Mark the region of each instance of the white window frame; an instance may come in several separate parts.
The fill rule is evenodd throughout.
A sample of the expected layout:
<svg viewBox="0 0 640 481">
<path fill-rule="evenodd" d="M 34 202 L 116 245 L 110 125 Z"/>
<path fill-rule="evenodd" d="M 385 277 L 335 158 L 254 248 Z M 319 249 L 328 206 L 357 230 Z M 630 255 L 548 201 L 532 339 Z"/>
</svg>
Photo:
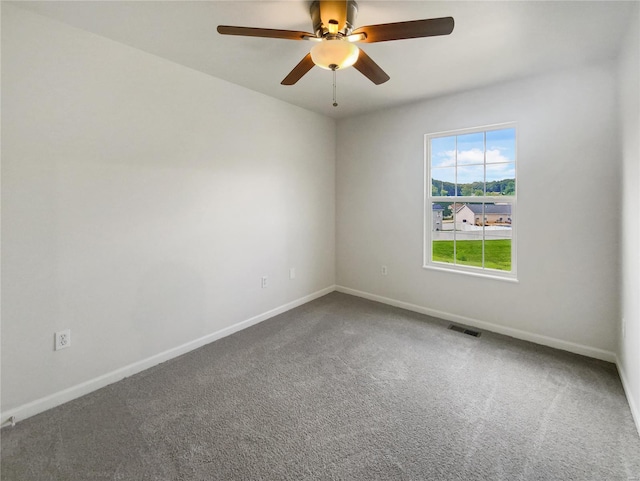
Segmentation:
<svg viewBox="0 0 640 481">
<path fill-rule="evenodd" d="M 516 122 L 505 123 L 425 134 L 424 139 L 424 197 L 423 228 L 424 232 L 423 247 L 424 251 L 423 268 L 427 269 L 436 270 L 517 282 L 517 223 L 518 163 L 517 155 L 518 147 L 518 130 Z M 511 203 L 511 271 L 506 271 L 482 267 L 469 266 L 451 263 L 432 261 L 432 226 L 433 222 L 432 203 L 444 202 L 469 203 L 494 203 L 499 199 L 494 196 L 432 196 L 431 164 L 431 139 L 445 137 L 500 130 L 509 128 L 515 129 L 515 150 L 514 155 L 515 181 L 516 187 L 514 195 L 499 197 L 501 201 Z M 486 172 L 486 156 L 483 163 Z M 486 240 L 484 230 L 482 241 Z M 486 154 L 486 138 L 485 140 L 485 156 Z M 454 228 L 454 241 L 456 232 Z"/>
</svg>

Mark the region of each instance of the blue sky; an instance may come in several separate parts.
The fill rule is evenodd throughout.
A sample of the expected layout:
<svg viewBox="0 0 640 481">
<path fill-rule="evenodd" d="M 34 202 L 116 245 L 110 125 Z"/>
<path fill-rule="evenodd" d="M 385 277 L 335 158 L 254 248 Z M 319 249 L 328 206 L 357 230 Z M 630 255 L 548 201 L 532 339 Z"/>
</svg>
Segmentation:
<svg viewBox="0 0 640 481">
<path fill-rule="evenodd" d="M 440 137 L 431 139 L 431 158 L 432 178 L 444 181 L 455 182 L 457 172 L 458 184 L 484 181 L 484 161 L 485 157 L 483 132 L 454 136 Z M 515 177 L 515 128 L 486 131 L 486 181 L 497 180 Z"/>
</svg>

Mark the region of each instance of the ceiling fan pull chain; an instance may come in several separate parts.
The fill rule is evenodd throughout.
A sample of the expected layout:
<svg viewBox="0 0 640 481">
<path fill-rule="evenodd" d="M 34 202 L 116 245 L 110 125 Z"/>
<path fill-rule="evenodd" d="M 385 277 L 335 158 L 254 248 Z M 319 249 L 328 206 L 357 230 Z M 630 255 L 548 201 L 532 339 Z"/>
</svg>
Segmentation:
<svg viewBox="0 0 640 481">
<path fill-rule="evenodd" d="M 338 105 L 336 98 L 336 69 L 333 69 L 333 106 L 335 107 L 339 106 Z"/>
</svg>

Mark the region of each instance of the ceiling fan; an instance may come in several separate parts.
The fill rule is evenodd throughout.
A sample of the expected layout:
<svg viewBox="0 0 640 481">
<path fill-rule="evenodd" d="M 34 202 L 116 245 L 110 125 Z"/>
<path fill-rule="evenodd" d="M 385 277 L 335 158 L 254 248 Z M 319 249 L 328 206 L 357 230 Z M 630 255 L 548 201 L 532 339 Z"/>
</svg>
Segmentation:
<svg viewBox="0 0 640 481">
<path fill-rule="evenodd" d="M 454 27 L 454 19 L 450 17 L 427 19 L 365 26 L 353 30 L 358 8 L 355 0 L 316 0 L 311 3 L 310 12 L 314 33 L 298 31 L 219 25 L 216 29 L 220 34 L 298 40 L 309 40 L 317 43 L 282 81 L 281 85 L 293 85 L 299 80 L 315 65 L 333 71 L 353 66 L 376 85 L 386 82 L 390 78 L 364 51 L 353 43 L 360 42 L 367 43 L 445 35 L 451 34 Z"/>
</svg>

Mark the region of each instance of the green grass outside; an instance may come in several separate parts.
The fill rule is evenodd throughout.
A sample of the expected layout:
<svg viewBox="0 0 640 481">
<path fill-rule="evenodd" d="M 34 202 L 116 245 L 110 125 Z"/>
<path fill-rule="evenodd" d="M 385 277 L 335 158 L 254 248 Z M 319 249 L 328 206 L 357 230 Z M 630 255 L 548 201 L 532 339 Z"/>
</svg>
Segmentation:
<svg viewBox="0 0 640 481">
<path fill-rule="evenodd" d="M 484 241 L 485 247 L 485 268 L 507 271 L 511 271 L 511 239 L 501 239 L 499 240 L 488 240 Z M 456 264 L 479 267 L 482 267 L 482 240 L 461 240 L 456 242 Z M 441 240 L 432 242 L 433 247 L 432 256 L 433 261 L 449 263 L 454 263 L 454 240 Z"/>
</svg>

